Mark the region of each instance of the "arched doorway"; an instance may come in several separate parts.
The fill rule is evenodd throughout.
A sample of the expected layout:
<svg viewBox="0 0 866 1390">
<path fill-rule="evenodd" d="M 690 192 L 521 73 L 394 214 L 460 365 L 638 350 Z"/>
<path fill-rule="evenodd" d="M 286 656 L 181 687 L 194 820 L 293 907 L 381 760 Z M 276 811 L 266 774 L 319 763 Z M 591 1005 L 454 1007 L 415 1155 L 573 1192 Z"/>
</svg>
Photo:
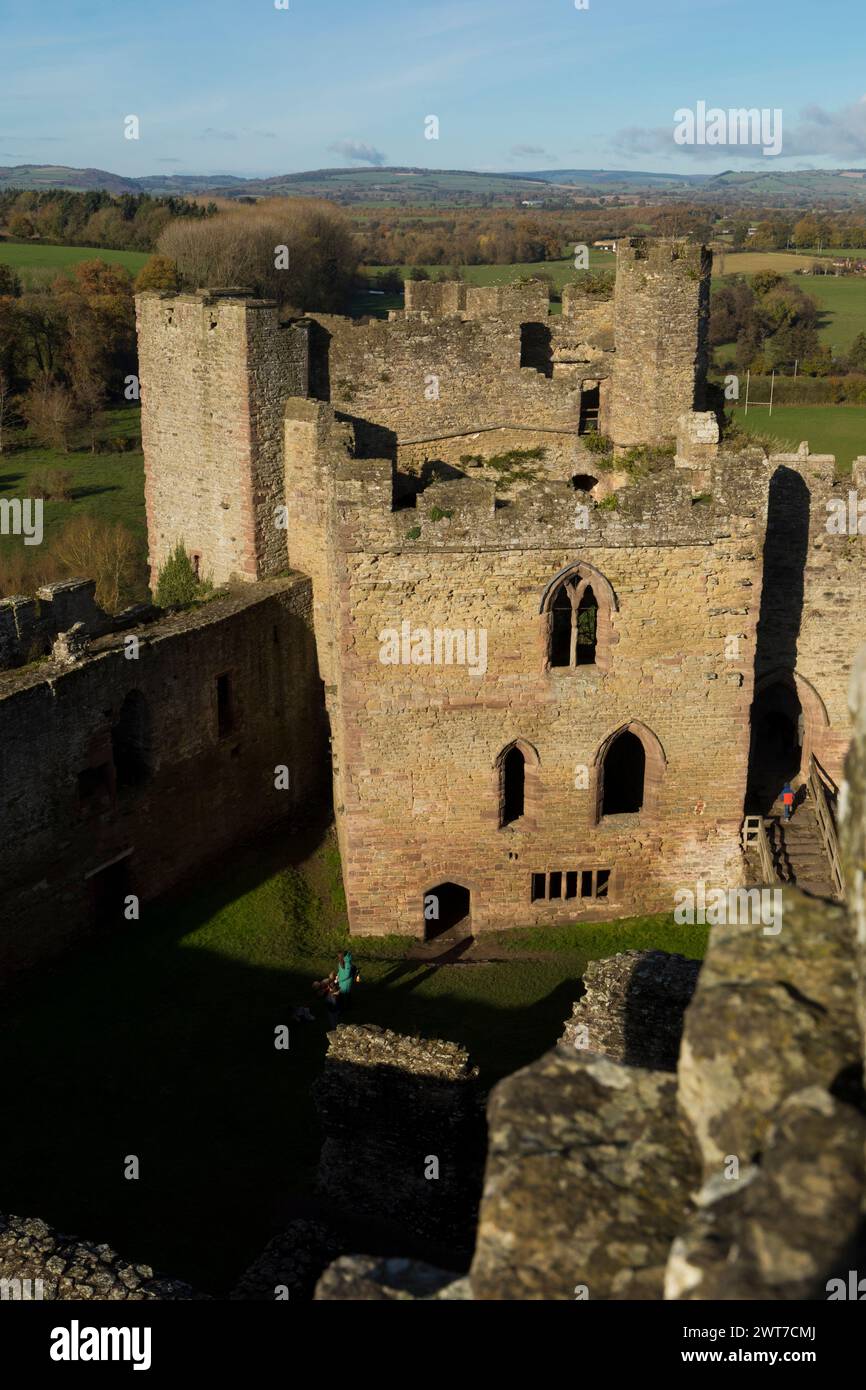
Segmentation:
<svg viewBox="0 0 866 1390">
<path fill-rule="evenodd" d="M 746 800 L 746 813 L 767 815 L 786 782 L 792 781 L 801 770 L 804 734 L 804 716 L 796 686 L 793 681 L 779 679 L 766 684 L 756 695 L 752 705 L 750 722 L 751 728 L 749 766 Z"/>
<path fill-rule="evenodd" d="M 471 915 L 471 903 L 469 890 L 461 885 L 446 880 L 430 889 L 424 895 L 423 905 L 424 915 L 424 940 L 429 941 L 460 928 L 465 936 L 470 935 Z"/>
</svg>

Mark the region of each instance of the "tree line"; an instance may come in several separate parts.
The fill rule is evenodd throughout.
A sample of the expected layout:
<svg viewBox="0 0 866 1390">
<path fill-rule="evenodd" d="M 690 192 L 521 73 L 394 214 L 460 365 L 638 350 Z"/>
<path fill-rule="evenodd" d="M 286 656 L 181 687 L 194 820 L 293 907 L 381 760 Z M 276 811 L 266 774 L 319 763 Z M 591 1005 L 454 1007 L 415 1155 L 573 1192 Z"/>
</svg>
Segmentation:
<svg viewBox="0 0 866 1390">
<path fill-rule="evenodd" d="M 203 205 L 176 197 L 155 197 L 145 194 L 125 194 L 118 196 L 102 191 L 77 192 L 61 190 L 13 190 L 0 191 L 0 224 L 12 238 L 25 241 L 35 239 L 52 244 L 90 246 L 126 250 L 152 251 L 161 233 L 170 222 L 176 219 L 203 220 L 217 213 L 216 203 Z"/>
</svg>

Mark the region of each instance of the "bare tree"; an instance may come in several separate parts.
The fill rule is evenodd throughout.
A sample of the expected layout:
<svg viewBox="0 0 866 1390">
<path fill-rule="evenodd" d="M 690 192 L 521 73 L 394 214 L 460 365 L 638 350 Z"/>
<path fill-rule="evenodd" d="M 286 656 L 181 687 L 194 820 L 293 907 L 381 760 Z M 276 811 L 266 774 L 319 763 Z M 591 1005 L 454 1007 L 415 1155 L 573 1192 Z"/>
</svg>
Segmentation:
<svg viewBox="0 0 866 1390">
<path fill-rule="evenodd" d="M 60 384 L 45 378 L 30 388 L 24 399 L 23 411 L 32 433 L 39 443 L 60 450 L 65 453 L 69 451 L 70 438 L 74 429 L 80 422 L 80 412 L 70 391 Z"/>
<path fill-rule="evenodd" d="M 4 449 L 4 431 L 10 413 L 11 399 L 9 378 L 4 371 L 0 368 L 0 455 Z"/>
</svg>

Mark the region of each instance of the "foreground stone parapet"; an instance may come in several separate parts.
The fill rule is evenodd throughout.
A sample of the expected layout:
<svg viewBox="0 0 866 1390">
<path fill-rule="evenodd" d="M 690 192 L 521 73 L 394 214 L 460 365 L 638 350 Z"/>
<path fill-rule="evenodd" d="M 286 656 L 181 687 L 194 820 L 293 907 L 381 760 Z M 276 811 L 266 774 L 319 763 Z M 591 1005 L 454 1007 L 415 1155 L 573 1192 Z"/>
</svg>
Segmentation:
<svg viewBox="0 0 866 1390">
<path fill-rule="evenodd" d="M 864 1057 L 866 1057 L 866 647 L 860 652 L 852 667 L 849 694 L 849 704 L 854 727 L 854 733 L 846 764 L 846 782 L 843 789 L 844 814 L 842 818 L 841 841 L 846 870 L 846 887 L 857 956 L 858 990 L 858 1007 Z"/>
<path fill-rule="evenodd" d="M 836 1099 L 821 1087 L 811 1086 L 786 1098 L 779 1110 L 759 1166 L 741 1168 L 738 1179 L 715 1178 L 698 1194 L 698 1210 L 684 1233 L 674 1241 L 667 1268 L 665 1295 L 669 1300 L 826 1299 L 828 1278 L 844 1276 L 856 1264 L 866 1118 L 850 1105 Z"/>
<path fill-rule="evenodd" d="M 338 1208 L 383 1221 L 462 1253 L 471 1251 L 483 1165 L 484 1127 L 476 1089 L 478 1071 L 463 1048 L 449 1041 L 400 1035 L 377 1027 L 348 1025 L 331 1033 L 324 1071 L 313 1087 L 323 1133 L 318 1179 L 319 1187 Z"/>
<path fill-rule="evenodd" d="M 112 1301 L 201 1300 L 207 1298 L 183 1282 L 158 1276 L 148 1265 L 128 1263 L 106 1244 L 96 1244 L 59 1233 L 39 1219 L 0 1215 L 0 1281 L 30 1281 L 25 1296 L 46 1301 L 66 1301 L 105 1300 Z M 7 1297 L 22 1296 L 15 1282 Z"/>
<path fill-rule="evenodd" d="M 727 1156 L 735 1156 L 743 1168 L 764 1148 L 777 1106 L 790 1094 L 811 1085 L 831 1087 L 846 1069 L 860 1067 L 860 1053 L 855 1011 L 853 936 L 845 910 L 785 889 L 782 904 L 782 928 L 778 935 L 765 936 L 759 926 L 740 924 L 714 927 L 694 998 L 687 1011 L 678 1068 L 679 1103 L 692 1126 L 702 1153 L 706 1180 L 720 1174 Z"/>
<path fill-rule="evenodd" d="M 469 1301 L 472 1297 L 468 1279 L 421 1262 L 400 1258 L 382 1258 L 363 1255 L 342 1257 L 329 1267 L 317 1285 L 315 1296 L 316 1301 Z"/>
<path fill-rule="evenodd" d="M 585 993 L 574 1005 L 573 1017 L 566 1022 L 561 1044 L 602 1054 L 624 1063 L 666 1070 L 676 1069 L 685 1010 L 693 995 L 700 967 L 699 961 L 659 950 L 643 951 L 634 950 L 590 962 L 584 976 Z"/>
<path fill-rule="evenodd" d="M 569 1053 L 560 1047 L 494 1087 L 488 1109 L 489 1149 L 475 1255 L 470 1276 L 475 1299 L 572 1300 L 577 1286 L 585 1286 L 590 1299 L 661 1297 L 664 1267 L 671 1242 L 686 1219 L 689 1193 L 699 1176 L 699 1157 L 676 1111 L 674 1078 L 668 1074 L 625 1066 L 603 1057 Z"/>
</svg>

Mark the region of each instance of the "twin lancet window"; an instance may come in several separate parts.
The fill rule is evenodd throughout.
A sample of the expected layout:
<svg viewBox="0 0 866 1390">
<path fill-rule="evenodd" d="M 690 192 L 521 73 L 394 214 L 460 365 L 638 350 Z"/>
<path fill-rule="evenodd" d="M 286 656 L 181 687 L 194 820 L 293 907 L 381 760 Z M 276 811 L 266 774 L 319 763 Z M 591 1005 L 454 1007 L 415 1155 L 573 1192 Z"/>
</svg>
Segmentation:
<svg viewBox="0 0 866 1390">
<path fill-rule="evenodd" d="M 545 663 L 548 670 L 561 670 L 593 668 L 602 674 L 607 672 L 611 647 L 615 639 L 611 617 L 617 606 L 616 597 L 610 584 L 600 572 L 586 563 L 578 563 L 561 572 L 549 585 L 542 599 L 541 611 L 545 625 Z"/>
</svg>

